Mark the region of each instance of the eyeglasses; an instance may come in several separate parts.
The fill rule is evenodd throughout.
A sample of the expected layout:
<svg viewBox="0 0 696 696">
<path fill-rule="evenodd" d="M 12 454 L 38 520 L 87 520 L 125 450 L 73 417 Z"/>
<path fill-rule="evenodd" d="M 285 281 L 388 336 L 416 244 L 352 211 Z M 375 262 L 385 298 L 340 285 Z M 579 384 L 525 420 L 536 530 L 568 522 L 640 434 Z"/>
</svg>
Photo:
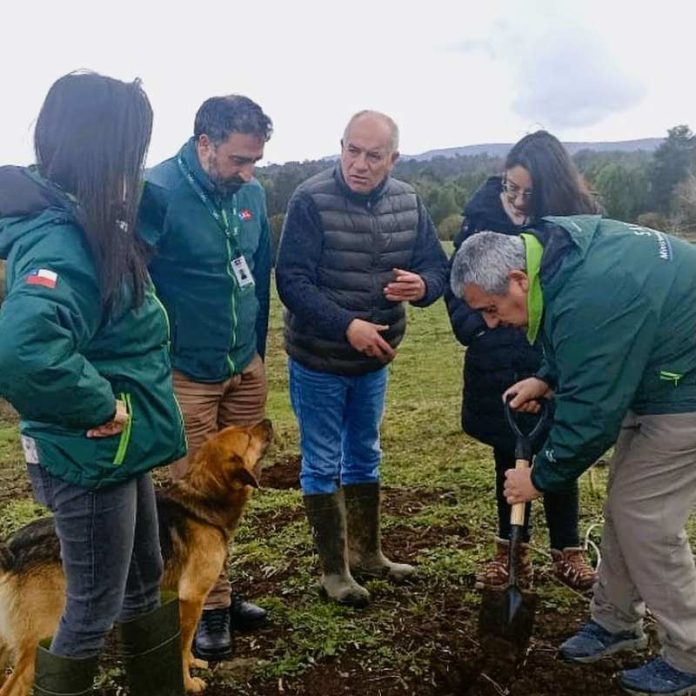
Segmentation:
<svg viewBox="0 0 696 696">
<path fill-rule="evenodd" d="M 520 195 L 525 199 L 530 199 L 533 193 L 532 189 L 522 189 L 516 185 L 507 181 L 503 181 L 502 186 L 503 191 L 505 192 L 507 196 L 513 199 Z"/>
</svg>

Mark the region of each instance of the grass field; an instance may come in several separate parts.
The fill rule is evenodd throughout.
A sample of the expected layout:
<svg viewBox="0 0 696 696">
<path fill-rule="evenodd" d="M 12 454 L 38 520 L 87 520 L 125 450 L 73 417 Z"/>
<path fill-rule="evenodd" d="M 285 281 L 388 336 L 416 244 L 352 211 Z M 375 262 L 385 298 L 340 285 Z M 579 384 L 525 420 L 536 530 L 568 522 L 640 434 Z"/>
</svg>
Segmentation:
<svg viewBox="0 0 696 696">
<path fill-rule="evenodd" d="M 209 694 L 480 694 L 618 694 L 610 679 L 617 666 L 639 664 L 641 656 L 583 667 L 564 664 L 555 657 L 556 644 L 575 629 L 586 615 L 587 599 L 563 587 L 546 572 L 549 564 L 547 538 L 539 504 L 535 505 L 534 560 L 539 601 L 535 634 L 526 662 L 507 669 L 481 652 L 476 630 L 479 597 L 472 587 L 476 566 L 490 553 L 494 528 L 493 467 L 490 451 L 461 434 L 459 423 L 463 350 L 453 339 L 442 301 L 427 310 L 409 309 L 409 330 L 390 372 L 388 402 L 383 428 L 385 505 L 384 524 L 385 548 L 391 556 L 418 564 L 418 579 L 411 585 L 396 587 L 379 580 L 368 583 L 374 602 L 362 613 L 328 604 L 318 595 L 316 559 L 302 511 L 301 493 L 293 482 L 298 453 L 296 425 L 289 405 L 279 302 L 274 302 L 268 359 L 270 386 L 268 410 L 277 434 L 267 462 L 270 483 L 282 480 L 284 469 L 290 484 L 262 488 L 253 499 L 231 551 L 231 574 L 239 589 L 272 611 L 273 625 L 261 632 L 237 637 L 237 657 L 208 674 Z M 3 490 L 0 529 L 4 535 L 41 512 L 30 500 L 12 414 L 0 410 L 0 486 Z M 601 521 L 605 469 L 581 478 L 582 532 Z M 122 694 L 119 665 L 107 659 L 99 694 Z"/>
</svg>

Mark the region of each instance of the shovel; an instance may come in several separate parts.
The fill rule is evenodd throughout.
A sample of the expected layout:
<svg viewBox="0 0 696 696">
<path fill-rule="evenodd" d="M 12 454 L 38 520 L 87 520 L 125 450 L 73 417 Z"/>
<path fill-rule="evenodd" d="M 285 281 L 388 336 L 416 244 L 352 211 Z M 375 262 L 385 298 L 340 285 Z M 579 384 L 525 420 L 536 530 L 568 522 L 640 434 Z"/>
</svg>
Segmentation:
<svg viewBox="0 0 696 696">
<path fill-rule="evenodd" d="M 508 586 L 503 592 L 486 590 L 483 595 L 479 614 L 479 633 L 482 638 L 491 636 L 502 639 L 523 653 L 531 637 L 536 599 L 534 595 L 524 595 L 518 585 L 517 572 L 522 530 L 524 525 L 525 503 L 513 504 L 511 511 L 511 530 L 507 564 L 508 576 Z M 534 440 L 542 430 L 547 420 L 547 401 L 540 400 L 541 409 L 534 427 L 527 433 L 522 432 L 508 403 L 504 407 L 507 421 L 515 437 L 516 470 L 529 468 Z"/>
</svg>

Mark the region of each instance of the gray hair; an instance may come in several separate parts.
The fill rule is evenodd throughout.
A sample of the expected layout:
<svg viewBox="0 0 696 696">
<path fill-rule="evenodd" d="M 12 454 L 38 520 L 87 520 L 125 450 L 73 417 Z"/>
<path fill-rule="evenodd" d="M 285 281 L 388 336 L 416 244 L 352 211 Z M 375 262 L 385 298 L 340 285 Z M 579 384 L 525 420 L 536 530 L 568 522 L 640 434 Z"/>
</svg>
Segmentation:
<svg viewBox="0 0 696 696">
<path fill-rule="evenodd" d="M 399 143 L 399 128 L 393 119 L 384 113 L 372 110 L 363 110 L 354 114 L 350 119 L 344 130 L 343 141 L 347 140 L 347 134 L 350 128 L 355 121 L 365 116 L 370 116 L 375 117 L 383 121 L 390 128 L 390 151 L 394 152 L 398 151 Z"/>
<path fill-rule="evenodd" d="M 509 273 L 514 270 L 526 270 L 525 247 L 522 239 L 515 235 L 507 235 L 489 231 L 473 234 L 463 242 L 456 255 L 452 266 L 450 280 L 452 290 L 456 297 L 462 297 L 464 289 L 469 284 L 477 285 L 484 293 L 502 295 L 507 295 L 509 282 Z"/>
</svg>

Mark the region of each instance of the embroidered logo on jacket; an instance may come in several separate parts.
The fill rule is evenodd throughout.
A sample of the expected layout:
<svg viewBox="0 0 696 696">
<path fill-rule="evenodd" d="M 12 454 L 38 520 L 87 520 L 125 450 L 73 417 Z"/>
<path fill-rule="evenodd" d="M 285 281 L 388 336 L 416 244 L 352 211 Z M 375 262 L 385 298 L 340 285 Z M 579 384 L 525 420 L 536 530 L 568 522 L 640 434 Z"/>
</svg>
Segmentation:
<svg viewBox="0 0 696 696">
<path fill-rule="evenodd" d="M 55 288 L 59 276 L 55 272 L 45 269 L 37 269 L 30 272 L 26 279 L 26 283 L 32 285 L 39 285 L 51 289 Z"/>
<path fill-rule="evenodd" d="M 253 218 L 253 214 L 251 210 L 247 208 L 243 208 L 239 213 L 239 216 L 241 220 L 246 222 L 247 221 L 251 220 Z"/>
</svg>

